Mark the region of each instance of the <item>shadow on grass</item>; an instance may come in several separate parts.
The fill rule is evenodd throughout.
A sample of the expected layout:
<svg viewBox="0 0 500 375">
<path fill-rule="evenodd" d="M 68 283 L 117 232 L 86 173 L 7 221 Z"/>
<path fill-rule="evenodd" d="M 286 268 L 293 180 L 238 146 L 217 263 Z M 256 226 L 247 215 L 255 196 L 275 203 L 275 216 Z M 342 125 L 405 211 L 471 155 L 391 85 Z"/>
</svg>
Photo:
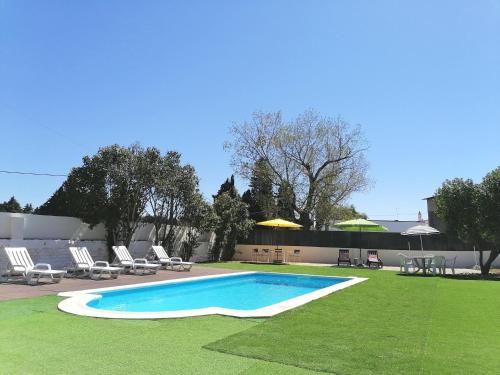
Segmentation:
<svg viewBox="0 0 500 375">
<path fill-rule="evenodd" d="M 431 273 L 425 275 L 423 274 L 412 274 L 398 273 L 398 276 L 406 277 L 425 278 L 439 277 L 442 278 L 454 280 L 465 280 L 488 281 L 500 281 L 500 275 L 496 274 L 481 275 L 476 273 L 460 274 L 438 275 L 434 275 Z"/>
</svg>

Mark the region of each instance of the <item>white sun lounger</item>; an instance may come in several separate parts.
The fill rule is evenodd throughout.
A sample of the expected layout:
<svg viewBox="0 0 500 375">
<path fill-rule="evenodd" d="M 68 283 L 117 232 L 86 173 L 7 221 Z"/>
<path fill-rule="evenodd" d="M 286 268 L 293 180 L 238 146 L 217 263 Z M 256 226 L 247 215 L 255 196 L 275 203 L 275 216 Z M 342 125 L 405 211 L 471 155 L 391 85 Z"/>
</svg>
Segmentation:
<svg viewBox="0 0 500 375">
<path fill-rule="evenodd" d="M 115 260 L 113 265 L 117 265 L 123 267 L 127 270 L 132 270 L 136 274 L 152 273 L 156 273 L 161 266 L 160 264 L 154 264 L 150 263 L 144 258 L 139 258 L 133 259 L 128 249 L 124 246 L 113 246 L 112 248 L 116 256 Z"/>
<path fill-rule="evenodd" d="M 69 247 L 70 252 L 73 258 L 73 262 L 69 270 L 76 272 L 83 271 L 84 275 L 89 277 L 94 280 L 98 280 L 104 275 L 109 275 L 110 278 L 116 279 L 121 272 L 124 271 L 122 267 L 111 267 L 107 261 L 100 261 L 94 262 L 91 256 L 86 247 Z"/>
<path fill-rule="evenodd" d="M 61 270 L 52 270 L 51 265 L 46 263 L 40 263 L 34 264 L 29 254 L 28 250 L 24 247 L 3 247 L 9 260 L 9 268 L 3 276 L 8 280 L 12 277 L 20 277 L 30 285 L 34 285 L 38 284 L 41 278 L 48 278 L 54 282 L 60 282 L 67 271 Z"/>
<path fill-rule="evenodd" d="M 176 267 L 177 271 L 185 271 L 183 270 L 189 271 L 194 263 L 192 262 L 184 262 L 181 257 L 169 257 L 165 249 L 161 246 L 152 246 L 153 252 L 161 266 L 165 267 L 165 269 L 171 268 L 172 270 L 176 269 L 173 267 Z"/>
</svg>

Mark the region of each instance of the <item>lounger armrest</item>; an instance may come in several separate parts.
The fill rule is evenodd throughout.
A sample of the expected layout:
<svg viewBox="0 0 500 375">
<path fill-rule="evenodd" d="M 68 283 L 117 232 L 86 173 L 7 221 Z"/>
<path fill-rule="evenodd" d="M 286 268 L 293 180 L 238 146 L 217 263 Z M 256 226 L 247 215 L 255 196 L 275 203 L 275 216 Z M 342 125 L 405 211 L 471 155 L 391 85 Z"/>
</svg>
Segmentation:
<svg viewBox="0 0 500 375">
<path fill-rule="evenodd" d="M 96 261 L 95 263 L 94 261 L 94 266 L 99 267 L 110 267 L 109 262 L 105 261 Z"/>
<path fill-rule="evenodd" d="M 46 270 L 50 271 L 51 269 L 51 265 L 46 263 L 38 263 L 32 268 L 35 270 Z"/>
<path fill-rule="evenodd" d="M 143 258 L 137 258 L 133 260 L 133 263 L 136 264 L 146 264 L 148 263 L 147 259 Z"/>
<path fill-rule="evenodd" d="M 23 269 L 25 273 L 27 270 L 26 266 L 18 264 L 13 264 L 12 263 L 11 268 L 18 267 Z"/>
<path fill-rule="evenodd" d="M 182 258 L 180 257 L 172 257 L 171 256 L 170 261 L 175 262 L 183 262 Z"/>
<path fill-rule="evenodd" d="M 79 267 L 90 267 L 91 265 L 85 262 L 78 262 L 75 264 Z"/>
</svg>

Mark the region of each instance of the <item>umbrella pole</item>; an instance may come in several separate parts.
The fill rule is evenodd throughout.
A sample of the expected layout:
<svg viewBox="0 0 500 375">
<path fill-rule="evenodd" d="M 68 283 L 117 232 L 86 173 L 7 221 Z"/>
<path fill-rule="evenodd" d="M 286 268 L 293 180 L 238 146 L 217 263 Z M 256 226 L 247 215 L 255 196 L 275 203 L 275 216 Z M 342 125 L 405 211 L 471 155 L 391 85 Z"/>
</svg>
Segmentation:
<svg viewBox="0 0 500 375">
<path fill-rule="evenodd" d="M 362 266 L 363 265 L 362 258 L 362 254 L 361 241 L 362 233 L 361 226 L 359 226 L 360 240 L 359 258 L 359 262 L 358 266 Z"/>
<path fill-rule="evenodd" d="M 421 247 L 422 256 L 424 256 L 424 251 L 423 246 L 422 235 L 420 235 L 420 239 Z"/>
</svg>

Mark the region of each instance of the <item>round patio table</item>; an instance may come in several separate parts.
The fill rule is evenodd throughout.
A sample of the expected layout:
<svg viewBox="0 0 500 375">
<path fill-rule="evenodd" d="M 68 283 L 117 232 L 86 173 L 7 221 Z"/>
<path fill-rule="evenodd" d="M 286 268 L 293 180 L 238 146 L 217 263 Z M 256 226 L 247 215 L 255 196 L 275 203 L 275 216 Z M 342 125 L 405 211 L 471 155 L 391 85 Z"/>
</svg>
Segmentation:
<svg viewBox="0 0 500 375">
<path fill-rule="evenodd" d="M 423 270 L 423 274 L 426 275 L 427 273 L 427 266 L 428 260 L 431 260 L 435 257 L 432 255 L 425 255 L 421 256 L 413 256 L 409 258 L 414 259 L 418 266 L 418 268 Z"/>
</svg>

